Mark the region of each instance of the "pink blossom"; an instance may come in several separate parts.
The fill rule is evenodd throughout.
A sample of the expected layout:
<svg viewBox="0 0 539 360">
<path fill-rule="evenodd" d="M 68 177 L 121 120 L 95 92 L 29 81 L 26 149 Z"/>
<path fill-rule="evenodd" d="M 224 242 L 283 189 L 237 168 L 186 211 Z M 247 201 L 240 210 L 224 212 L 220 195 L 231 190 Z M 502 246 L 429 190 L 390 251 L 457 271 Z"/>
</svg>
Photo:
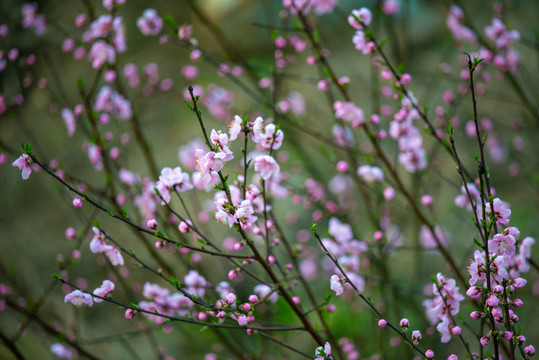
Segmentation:
<svg viewBox="0 0 539 360">
<path fill-rule="evenodd" d="M 384 176 L 383 171 L 379 168 L 375 166 L 365 165 L 361 166 L 357 169 L 357 175 L 363 179 L 366 182 L 370 184 L 376 181 L 380 181 L 381 183 L 384 179 Z"/>
<path fill-rule="evenodd" d="M 414 330 L 412 333 L 412 339 L 413 343 L 417 345 L 421 340 L 422 339 L 422 335 L 420 331 L 418 330 Z"/>
<path fill-rule="evenodd" d="M 364 114 L 362 109 L 358 107 L 357 108 L 353 102 L 346 102 L 336 101 L 333 106 L 335 112 L 335 116 L 337 119 L 341 119 L 349 123 L 354 127 L 358 127 L 364 123 Z"/>
<path fill-rule="evenodd" d="M 400 327 L 405 331 L 409 328 L 410 324 L 408 319 L 406 318 L 402 318 L 399 323 Z"/>
<path fill-rule="evenodd" d="M 281 147 L 284 135 L 282 131 L 276 128 L 275 124 L 270 123 L 264 126 L 263 124 L 264 120 L 258 116 L 253 124 L 253 133 L 252 138 L 253 142 L 261 144 L 265 149 L 273 148 L 271 149 L 276 150 Z"/>
<path fill-rule="evenodd" d="M 212 151 L 205 153 L 202 149 L 197 149 L 195 154 L 197 161 L 196 169 L 199 170 L 202 177 L 201 179 L 203 183 L 207 184 L 211 181 L 211 177 L 210 172 L 213 171 L 219 172 L 223 167 L 225 162 L 226 154 L 220 152 L 216 153 Z"/>
<path fill-rule="evenodd" d="M 207 283 L 206 279 L 195 270 L 190 270 L 188 274 L 184 277 L 184 281 L 185 285 L 190 293 L 198 296 L 202 298 L 205 294 Z"/>
<path fill-rule="evenodd" d="M 496 234 L 492 239 L 488 240 L 488 244 L 489 252 L 501 255 L 513 256 L 515 253 L 515 246 L 516 240 L 512 235 Z"/>
<path fill-rule="evenodd" d="M 388 326 L 387 325 L 387 321 L 384 319 L 382 319 L 378 321 L 378 326 L 383 328 L 384 327 Z"/>
<path fill-rule="evenodd" d="M 69 302 L 78 307 L 85 305 L 86 305 L 92 308 L 93 304 L 92 296 L 79 290 L 74 290 L 74 291 L 66 295 L 64 299 L 64 303 L 65 303 Z"/>
<path fill-rule="evenodd" d="M 254 214 L 254 210 L 251 204 L 250 200 L 243 200 L 240 205 L 235 211 L 233 218 L 235 222 L 239 223 L 243 230 L 247 230 L 251 229 L 252 225 L 258 218 L 252 214 Z"/>
<path fill-rule="evenodd" d="M 178 30 L 178 38 L 181 40 L 188 40 L 191 38 L 192 34 L 192 25 L 183 25 L 185 26 L 181 26 Z"/>
<path fill-rule="evenodd" d="M 161 32 L 163 25 L 163 21 L 158 15 L 156 9 L 146 9 L 143 13 L 142 17 L 138 18 L 136 22 L 142 34 L 148 36 L 157 35 Z"/>
<path fill-rule="evenodd" d="M 398 1 L 394 0 L 384 0 L 382 7 L 382 11 L 386 14 L 388 15 L 392 15 L 396 14 L 399 10 L 399 5 Z"/>
<path fill-rule="evenodd" d="M 498 198 L 493 199 L 494 211 L 494 216 L 495 218 L 497 223 L 502 224 L 504 225 L 509 223 L 509 218 L 511 214 L 511 210 L 509 209 L 508 204 L 504 202 Z M 491 213 L 491 208 L 490 203 L 486 203 L 485 209 L 487 213 Z"/>
<path fill-rule="evenodd" d="M 370 25 L 372 19 L 372 15 L 369 9 L 363 7 L 359 9 L 352 10 L 352 15 L 348 16 L 348 22 L 353 28 L 357 30 L 361 30 L 365 27 Z"/>
<path fill-rule="evenodd" d="M 243 314 L 238 314 L 240 315 L 237 315 L 235 320 L 237 321 L 239 326 L 246 326 L 248 323 L 248 318 L 247 316 Z"/>
<path fill-rule="evenodd" d="M 122 168 L 118 171 L 118 176 L 121 182 L 128 186 L 133 186 L 136 184 L 140 183 L 140 177 L 136 174 L 126 169 Z"/>
<path fill-rule="evenodd" d="M 185 172 L 183 172 L 179 166 L 173 169 L 166 167 L 162 169 L 159 180 L 163 185 L 167 187 L 176 189 L 176 190 L 181 192 L 189 190 L 193 188 L 193 185 L 190 183 L 189 174 Z"/>
<path fill-rule="evenodd" d="M 93 294 L 101 297 L 106 298 L 115 288 L 115 286 L 113 282 L 109 280 L 104 280 L 101 286 L 93 291 Z M 97 297 L 93 300 L 97 303 L 102 302 L 103 300 Z"/>
<path fill-rule="evenodd" d="M 81 198 L 79 197 L 75 197 L 73 200 L 73 206 L 76 208 L 81 208 L 83 204 L 83 202 Z"/>
<path fill-rule="evenodd" d="M 256 157 L 254 163 L 254 167 L 255 171 L 260 173 L 261 177 L 265 180 L 267 180 L 275 174 L 279 172 L 280 168 L 274 158 L 268 155 L 261 155 Z"/>
<path fill-rule="evenodd" d="M 435 238 L 430 230 L 427 226 L 423 225 L 421 228 L 419 236 L 420 244 L 426 249 L 435 249 L 439 246 L 435 239 L 437 238 L 440 243 L 441 246 L 446 247 L 449 241 L 447 240 L 449 239 L 447 234 L 441 227 L 437 225 L 434 227 L 434 231 L 436 238 Z"/>
<path fill-rule="evenodd" d="M 235 115 L 234 120 L 230 123 L 229 128 L 229 135 L 230 133 L 229 140 L 230 142 L 235 140 L 239 134 L 241 132 L 242 128 L 243 121 L 241 117 L 237 115 Z"/>
<path fill-rule="evenodd" d="M 330 279 L 330 289 L 334 291 L 335 291 L 336 295 L 338 296 L 342 295 L 342 294 L 344 290 L 342 279 L 338 276 L 336 275 L 332 275 Z"/>
<path fill-rule="evenodd" d="M 72 136 L 75 132 L 76 128 L 76 122 L 75 117 L 73 113 L 70 109 L 66 108 L 62 109 L 61 114 L 67 129 L 68 136 Z"/>
<path fill-rule="evenodd" d="M 178 150 L 178 157 L 179 161 L 182 165 L 184 167 L 190 170 L 194 170 L 197 164 L 196 159 L 196 150 L 204 147 L 205 145 L 201 139 L 197 138 L 188 143 L 187 145 L 181 146 Z"/>
<path fill-rule="evenodd" d="M 324 346 L 325 347 L 320 346 L 316 348 L 315 352 L 315 356 L 318 356 L 313 360 L 324 360 L 330 358 L 331 358 L 331 346 L 327 341 Z"/>
<path fill-rule="evenodd" d="M 72 359 L 73 357 L 73 353 L 64 345 L 60 343 L 54 343 L 50 348 L 50 352 L 55 356 L 61 359 Z"/>
<path fill-rule="evenodd" d="M 255 286 L 253 292 L 257 294 L 260 299 L 266 299 L 266 296 L 268 296 L 267 299 L 268 300 L 273 303 L 277 302 L 278 298 L 278 294 L 268 286 L 263 284 L 258 284 L 260 285 Z"/>
<path fill-rule="evenodd" d="M 17 167 L 22 171 L 22 179 L 24 180 L 28 179 L 32 171 L 32 160 L 30 156 L 26 154 L 22 154 L 19 158 L 12 163 L 12 166 Z"/>
</svg>

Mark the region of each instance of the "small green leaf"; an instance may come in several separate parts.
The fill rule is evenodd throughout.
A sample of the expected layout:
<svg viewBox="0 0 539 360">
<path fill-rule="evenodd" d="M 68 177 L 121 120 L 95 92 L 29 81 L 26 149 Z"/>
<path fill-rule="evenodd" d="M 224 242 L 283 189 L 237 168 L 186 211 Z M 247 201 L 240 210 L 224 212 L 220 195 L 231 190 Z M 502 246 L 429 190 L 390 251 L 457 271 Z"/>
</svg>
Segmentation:
<svg viewBox="0 0 539 360">
<path fill-rule="evenodd" d="M 51 278 L 57 279 L 58 280 L 62 280 L 62 279 L 57 273 L 53 273 L 51 276 Z"/>
<path fill-rule="evenodd" d="M 177 26 L 172 13 L 170 12 L 164 16 L 163 19 L 165 23 L 168 27 L 172 29 L 176 29 L 177 27 Z"/>
<path fill-rule="evenodd" d="M 473 240 L 476 245 L 482 249 L 484 248 L 484 246 L 480 241 L 475 238 Z"/>
<path fill-rule="evenodd" d="M 78 77 L 76 81 L 77 89 L 81 92 L 85 91 L 84 90 L 84 82 L 82 77 Z"/>
</svg>

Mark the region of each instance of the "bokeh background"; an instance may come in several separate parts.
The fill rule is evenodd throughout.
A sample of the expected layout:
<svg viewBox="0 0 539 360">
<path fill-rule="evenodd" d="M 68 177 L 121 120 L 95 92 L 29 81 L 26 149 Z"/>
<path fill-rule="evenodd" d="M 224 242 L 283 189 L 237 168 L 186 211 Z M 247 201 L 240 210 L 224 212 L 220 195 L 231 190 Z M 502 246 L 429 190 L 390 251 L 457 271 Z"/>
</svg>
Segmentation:
<svg viewBox="0 0 539 360">
<path fill-rule="evenodd" d="M 20 143 L 31 143 L 38 159 L 56 160 L 67 173 L 99 189 L 104 188 L 104 175 L 94 170 L 81 148 L 86 136 L 80 131 L 68 138 L 59 110 L 81 102 L 76 82 L 81 78 L 87 87 L 96 75 L 86 58 L 75 62 L 71 53 L 61 52 L 62 43 L 69 35 L 79 39 L 82 31 L 75 26 L 74 17 L 90 8 L 98 15 L 105 12 L 98 1 L 39 1 L 39 13 L 46 16 L 48 26 L 46 36 L 36 37 L 32 30 L 21 28 L 21 1 L 3 0 L 0 5 L 0 23 L 9 25 L 9 33 L 0 43 L 4 58 L 10 49 L 19 49 L 19 60 L 10 62 L 0 74 L 0 91 L 11 105 L 17 93 L 24 95 L 24 103 L 0 116 L 0 137 L 7 160 L 0 168 L 0 283 L 9 285 L 13 293 L 6 297 L 8 304 L 0 314 L 0 332 L 9 338 L 20 333 L 16 345 L 27 358 L 51 359 L 50 345 L 62 339 L 44 328 L 39 319 L 53 326 L 59 335 L 76 336 L 82 346 L 100 358 L 158 358 L 168 354 L 178 359 L 202 359 L 210 350 L 224 359 L 236 357 L 227 346 L 244 349 L 254 358 L 296 358 L 294 354 L 240 330 L 215 332 L 190 325 L 171 323 L 172 333 L 139 317 L 130 321 L 123 318 L 123 311 L 108 303 L 79 309 L 63 304 L 64 290 L 51 276 L 76 248 L 82 250 L 82 259 L 69 268 L 69 279 L 92 290 L 108 277 L 123 278 L 119 270 L 89 252 L 85 234 L 89 220 L 96 219 L 127 247 L 144 254 L 145 249 L 131 231 L 85 204 L 81 210 L 72 208 L 72 195 L 44 173 L 33 173 L 27 181 L 21 181 L 19 171 L 10 166 L 20 152 Z M 251 67 L 238 79 L 255 93 L 271 100 L 271 89 L 259 89 L 257 80 L 272 76 L 273 30 L 264 27 L 294 27 L 294 23 L 280 19 L 281 1 L 155 1 L 151 4 L 161 16 L 170 15 L 178 25 L 192 24 L 195 37 L 212 61 L 198 63 L 199 77 L 189 82 L 181 74 L 182 67 L 190 62 L 188 50 L 173 39 L 161 45 L 158 37 L 143 37 L 134 22 L 150 4 L 144 1 L 129 0 L 116 14 L 124 18 L 128 50 L 117 57 L 117 68 L 133 62 L 141 69 L 148 63 L 158 63 L 160 77 L 174 80 L 172 90 L 145 96 L 141 87 L 126 89 L 159 168 L 179 166 L 177 148 L 202 135 L 195 117 L 186 107 L 182 92 L 190 84 L 215 84 L 234 92 L 229 114 L 274 116 L 227 77 L 219 76 L 213 62 Z M 463 162 L 474 172 L 475 139 L 465 136 L 464 124 L 472 118 L 470 95 L 457 93 L 466 59 L 462 52 L 477 50 L 465 43 L 457 47 L 445 23 L 452 1 L 402 1 L 398 13 L 390 18 L 374 10 L 373 30 L 394 64 L 413 76 L 411 90 L 433 119 L 438 105 L 445 109 L 441 129 L 451 116 L 459 119 L 456 138 Z M 492 182 L 500 198 L 512 205 L 511 225 L 519 227 L 522 236 L 538 236 L 538 113 L 530 114 L 508 81 L 498 81 L 496 68 L 488 66 L 491 82 L 478 81 L 487 90 L 478 100 L 479 117 L 490 119 L 502 156 L 487 156 Z M 391 283 L 381 285 L 380 274 L 366 267 L 367 294 L 382 306 L 396 323 L 401 317 L 409 317 L 414 327 L 429 333 L 429 325 L 421 308 L 424 288 L 437 271 L 450 275 L 437 252 L 418 249 L 419 222 L 412 217 L 403 199 L 397 196 L 390 208 L 390 218 L 402 237 L 402 247 L 388 255 Z M 451 158 L 425 135 L 430 167 L 424 173 L 410 174 L 398 169 L 416 198 L 428 193 L 436 199 L 430 216 L 450 234 L 450 249 L 464 269 L 473 256 L 475 231 L 470 213 L 453 205 L 460 182 Z M 351 41 L 353 31 L 346 22 L 347 13 L 353 8 L 380 6 L 376 1 L 340 1 L 336 12 L 311 19 L 318 28 L 322 45 L 331 51 L 329 60 L 339 76 L 351 77 L 350 94 L 368 117 L 382 104 L 398 109 L 396 101 L 379 97 L 380 86 L 392 84 L 381 80 L 369 57 L 356 52 Z M 301 191 L 308 177 L 325 184 L 335 175 L 334 164 L 344 155 L 319 139 L 283 122 L 285 141 L 283 149 L 289 159 L 280 167 L 291 175 L 287 187 Z M 385 358 L 412 358 L 407 346 L 388 347 L 389 331 L 377 328 L 374 315 L 358 300 L 333 298 L 338 310 L 326 316 L 336 335 L 351 338 L 364 359 L 379 353 Z M 307 110 L 298 120 L 300 125 L 328 137 L 335 120 L 325 94 L 316 88 L 321 76 L 316 67 L 305 64 L 310 47 L 281 73 L 278 98 L 284 98 L 291 90 L 302 94 Z M 503 20 L 522 35 L 515 47 L 523 60 L 515 78 L 527 99 L 537 108 L 538 28 L 539 5 L 534 1 L 504 2 Z M 528 286 L 518 293 L 525 303 L 520 316 L 520 325 L 530 342 L 538 345 L 539 335 L 534 317 L 539 292 L 538 273 L 533 268 L 528 275 Z M 284 228 L 290 239 L 296 239 L 311 226 L 313 209 L 306 210 L 287 198 L 274 201 L 275 214 L 298 218 Z M 143 177 L 151 177 L 142 153 L 133 141 L 121 149 L 120 162 Z M 464 7 L 481 33 L 494 14 L 492 1 L 467 1 Z M 283 301 L 256 315 L 263 324 L 290 324 L 291 314 Z M 160 282 L 127 260 L 128 284 L 136 300 L 141 300 L 140 287 L 147 281 Z M 349 214 L 358 237 L 369 239 L 373 234 L 357 194 L 351 194 L 358 210 Z M 203 257 L 210 265 L 198 269 L 215 285 L 230 268 L 226 263 Z M 310 354 L 315 347 L 305 334 L 282 334 L 283 340 Z M 456 340 L 440 346 L 437 334 L 424 341 L 425 345 L 444 355 L 462 348 Z M 321 268 L 311 286 L 321 298 L 329 292 L 329 275 Z M 235 233 L 210 220 L 207 231 L 219 242 Z M 188 195 L 194 211 L 210 210 L 207 200 L 212 196 Z M 173 252 L 165 257 L 180 278 L 186 271 L 186 266 Z M 127 123 L 115 122 L 107 126 L 117 143 L 121 133 L 132 131 Z M 226 124 L 203 111 L 207 128 L 226 129 Z M 255 284 L 247 281 L 237 285 L 238 294 L 248 296 Z M 442 93 L 448 89 L 456 93 L 456 101 L 450 106 L 442 102 Z M 81 236 L 77 241 L 67 241 L 64 234 L 66 227 L 74 227 Z M 356 134 L 356 148 L 366 153 L 371 150 L 362 136 Z M 399 150 L 391 139 L 383 147 L 396 158 Z M 395 298 L 389 300 L 381 296 L 386 285 L 394 289 Z M 33 67 L 24 66 L 24 58 L 35 53 L 37 60 Z M 113 295 L 127 301 L 130 292 L 121 290 Z M 0 346 L 0 358 L 11 358 L 11 352 Z M 325 229 L 330 215 L 324 214 L 318 229 Z M 42 77 L 48 80 L 44 90 L 35 86 Z M 464 306 L 460 313 L 467 322 L 470 307 Z M 515 150 L 515 142 L 525 142 L 524 152 Z M 217 40 L 212 25 L 227 37 Z M 24 309 L 35 309 L 37 315 L 23 315 Z M 386 129 L 390 118 L 383 117 L 381 126 Z M 440 64 L 445 63 L 452 71 L 444 73 Z M 157 346 L 164 350 L 159 355 L 152 349 Z M 230 173 L 242 172 L 238 164 Z M 33 84 L 24 88 L 25 77 Z M 206 17 L 203 21 L 193 6 Z M 307 244 L 316 249 L 313 238 Z M 382 206 L 381 194 L 375 204 Z M 382 186 L 372 189 L 381 193 Z"/>
</svg>

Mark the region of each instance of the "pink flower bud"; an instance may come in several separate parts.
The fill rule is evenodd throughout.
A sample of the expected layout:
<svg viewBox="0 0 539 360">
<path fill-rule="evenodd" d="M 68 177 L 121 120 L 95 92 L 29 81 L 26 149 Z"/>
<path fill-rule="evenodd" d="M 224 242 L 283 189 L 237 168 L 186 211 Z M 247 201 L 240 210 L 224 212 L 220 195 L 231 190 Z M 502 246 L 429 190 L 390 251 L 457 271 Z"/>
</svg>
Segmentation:
<svg viewBox="0 0 539 360">
<path fill-rule="evenodd" d="M 233 269 L 228 272 L 228 277 L 231 281 L 232 280 L 236 278 L 238 274 L 236 270 Z"/>
<path fill-rule="evenodd" d="M 232 305 L 235 304 L 236 300 L 236 295 L 234 293 L 230 293 L 225 296 L 225 301 L 228 305 Z"/>
<path fill-rule="evenodd" d="M 75 238 L 76 234 L 75 228 L 69 227 L 65 230 L 65 237 L 69 240 L 73 240 Z"/>
<path fill-rule="evenodd" d="M 433 200 L 432 196 L 428 195 L 423 195 L 421 198 L 421 203 L 425 206 L 431 206 L 433 204 Z"/>
<path fill-rule="evenodd" d="M 486 346 L 488 345 L 490 341 L 489 342 L 489 337 L 485 336 L 483 336 L 482 338 L 481 336 L 480 342 L 482 346 Z"/>
<path fill-rule="evenodd" d="M 388 322 L 384 319 L 382 319 L 378 321 L 378 326 L 384 328 L 382 327 L 386 327 L 387 323 Z"/>
<path fill-rule="evenodd" d="M 474 311 L 470 313 L 470 317 L 475 320 L 479 320 L 482 316 L 482 314 L 478 311 Z"/>
<path fill-rule="evenodd" d="M 400 320 L 399 324 L 401 328 L 405 331 L 409 328 L 410 324 L 408 319 L 406 318 L 404 318 Z"/>
<path fill-rule="evenodd" d="M 135 316 L 136 312 L 136 310 L 132 309 L 126 309 L 125 313 L 124 315 L 126 319 L 131 319 Z"/>
<path fill-rule="evenodd" d="M 250 303 L 254 303 L 258 302 L 259 298 L 258 300 L 258 296 L 253 294 L 254 295 L 250 295 L 248 299 Z"/>
<path fill-rule="evenodd" d="M 461 328 L 458 326 L 456 326 L 451 329 L 452 334 L 457 336 L 461 334 Z"/>
<path fill-rule="evenodd" d="M 429 349 L 425 351 L 425 355 L 427 359 L 431 359 L 434 358 L 434 352 L 431 350 Z"/>
<path fill-rule="evenodd" d="M 535 353 L 535 349 L 532 345 L 528 345 L 530 346 L 525 347 L 524 351 L 527 359 L 534 355 Z"/>
<path fill-rule="evenodd" d="M 409 84 L 411 82 L 411 78 L 410 74 L 406 73 L 401 76 L 401 83 L 404 84 Z"/>
<path fill-rule="evenodd" d="M 153 218 L 152 218 L 147 221 L 147 227 L 152 229 L 156 229 L 157 227 L 157 221 Z"/>
<path fill-rule="evenodd" d="M 343 173 L 347 172 L 349 167 L 347 162 L 343 160 L 339 160 L 341 161 L 338 161 L 336 166 L 338 171 L 341 173 Z"/>
<path fill-rule="evenodd" d="M 516 288 L 523 288 L 527 283 L 528 282 L 524 279 L 519 277 L 513 280 L 512 281 L 512 285 Z"/>
<path fill-rule="evenodd" d="M 417 345 L 421 340 L 422 339 L 422 335 L 420 331 L 418 330 L 414 330 L 412 333 L 412 339 L 413 343 Z"/>
<path fill-rule="evenodd" d="M 73 206 L 77 208 L 81 208 L 83 204 L 83 202 L 81 198 L 77 197 L 75 197 L 73 201 Z"/>
</svg>

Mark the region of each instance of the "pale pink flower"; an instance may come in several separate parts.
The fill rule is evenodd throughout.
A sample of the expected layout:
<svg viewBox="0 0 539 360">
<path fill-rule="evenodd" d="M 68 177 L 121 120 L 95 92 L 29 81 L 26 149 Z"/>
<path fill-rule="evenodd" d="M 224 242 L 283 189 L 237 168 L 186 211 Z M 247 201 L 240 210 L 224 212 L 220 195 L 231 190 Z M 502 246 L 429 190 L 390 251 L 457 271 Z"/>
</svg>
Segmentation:
<svg viewBox="0 0 539 360">
<path fill-rule="evenodd" d="M 73 113 L 70 109 L 66 108 L 65 108 L 61 110 L 61 115 L 64 121 L 66 128 L 67 128 L 68 136 L 72 136 L 75 132 L 76 128 L 76 121 L 75 117 Z"/>
<path fill-rule="evenodd" d="M 204 147 L 205 145 L 203 141 L 199 137 L 187 143 L 189 144 L 182 146 L 178 149 L 178 158 L 181 165 L 189 170 L 194 170 L 197 164 L 196 159 L 196 150 Z"/>
<path fill-rule="evenodd" d="M 60 343 L 54 343 L 50 348 L 50 352 L 57 357 L 61 359 L 72 359 L 73 357 L 73 353 L 64 345 Z"/>
<path fill-rule="evenodd" d="M 366 182 L 370 184 L 376 181 L 382 182 L 384 180 L 384 176 L 383 172 L 379 167 L 367 165 L 362 165 L 364 166 L 360 166 L 357 170 L 357 175 L 363 179 Z"/>
<path fill-rule="evenodd" d="M 190 270 L 188 274 L 184 277 L 184 281 L 185 285 L 190 293 L 202 297 L 205 295 L 206 288 L 208 284 L 205 278 L 201 275 L 195 270 Z"/>
<path fill-rule="evenodd" d="M 513 256 L 515 253 L 515 247 L 516 239 L 512 235 L 496 234 L 492 239 L 488 240 L 488 244 L 489 252 L 501 255 Z"/>
<path fill-rule="evenodd" d="M 273 303 L 277 302 L 278 298 L 278 294 L 268 286 L 263 284 L 258 284 L 260 285 L 255 286 L 253 292 L 257 294 L 260 299 L 265 299 L 267 295 L 269 297 L 266 299 Z"/>
<path fill-rule="evenodd" d="M 365 26 L 369 26 L 371 22 L 372 18 L 372 15 L 369 9 L 368 9 L 364 7 L 361 8 L 352 10 L 352 14 L 348 18 L 348 22 L 354 29 L 358 30 L 362 30 Z"/>
<path fill-rule="evenodd" d="M 234 141 L 242 130 L 242 125 L 243 121 L 240 116 L 236 115 L 235 116 L 233 122 L 230 123 L 229 128 L 229 132 L 230 136 L 229 137 L 229 141 Z"/>
<path fill-rule="evenodd" d="M 504 202 L 498 198 L 493 199 L 494 211 L 494 216 L 497 223 L 502 224 L 504 225 L 509 223 L 509 219 L 511 214 L 511 210 L 509 209 L 508 204 Z M 491 213 L 491 210 L 490 203 L 486 203 L 485 209 L 487 213 Z"/>
<path fill-rule="evenodd" d="M 329 13 L 332 13 L 334 9 L 337 5 L 338 4 L 338 0 L 312 0 L 310 3 L 313 9 L 313 12 L 317 15 L 321 15 Z"/>
<path fill-rule="evenodd" d="M 240 205 L 235 211 L 234 216 L 234 221 L 240 224 L 241 228 L 245 230 L 250 230 L 253 224 L 258 218 L 252 214 L 254 214 L 254 210 L 251 204 L 250 200 L 243 200 Z"/>
<path fill-rule="evenodd" d="M 73 206 L 76 208 L 81 208 L 83 204 L 83 202 L 81 198 L 79 197 L 75 197 L 73 200 Z"/>
<path fill-rule="evenodd" d="M 417 345 L 421 340 L 422 339 L 422 335 L 420 331 L 418 330 L 414 330 L 412 333 L 412 339 L 413 343 Z"/>
<path fill-rule="evenodd" d="M 192 34 L 192 25 L 183 25 L 185 26 L 181 26 L 178 30 L 178 38 L 181 40 L 188 40 L 191 38 Z"/>
<path fill-rule="evenodd" d="M 161 32 L 163 25 L 163 21 L 158 15 L 156 9 L 146 9 L 143 13 L 142 17 L 138 18 L 136 22 L 142 34 L 148 36 L 157 35 Z"/>
<path fill-rule="evenodd" d="M 136 174 L 124 168 L 121 168 L 118 173 L 118 176 L 121 182 L 128 186 L 133 186 L 136 184 L 140 183 L 140 177 Z"/>
<path fill-rule="evenodd" d="M 331 358 L 331 346 L 327 341 L 324 346 L 325 347 L 320 346 L 316 348 L 315 353 L 316 357 L 317 356 L 314 360 L 324 360 L 328 358 Z"/>
<path fill-rule="evenodd" d="M 342 295 L 344 290 L 343 283 L 342 279 L 338 276 L 336 275 L 332 275 L 330 279 L 330 289 L 334 291 L 335 291 L 336 295 L 338 296 Z"/>
<path fill-rule="evenodd" d="M 200 181 L 205 185 L 209 184 L 212 180 L 211 172 L 213 171 L 218 172 L 222 169 L 225 163 L 225 159 L 228 156 L 224 153 L 216 153 L 212 151 L 205 153 L 202 149 L 197 149 L 195 153 L 197 162 L 196 169 L 200 171 L 201 176 Z"/>
<path fill-rule="evenodd" d="M 93 303 L 92 296 L 79 290 L 74 290 L 74 291 L 70 293 L 65 296 L 64 301 L 65 303 L 69 302 L 78 307 L 84 305 L 91 307 L 93 306 Z"/>
<path fill-rule="evenodd" d="M 264 126 L 263 124 L 264 120 L 258 116 L 253 124 L 253 133 L 252 138 L 253 142 L 261 144 L 265 149 L 273 148 L 271 149 L 276 150 L 281 147 L 284 135 L 281 129 L 277 130 L 275 124 L 270 123 Z"/>
<path fill-rule="evenodd" d="M 274 158 L 268 155 L 261 155 L 256 157 L 254 161 L 254 168 L 256 172 L 259 172 L 261 177 L 265 180 L 267 180 L 280 171 L 280 168 Z"/>
<path fill-rule="evenodd" d="M 115 286 L 113 282 L 109 280 L 104 280 L 99 288 L 96 288 L 93 292 L 93 294 L 102 297 L 106 298 L 115 288 Z M 101 299 L 96 297 L 95 299 L 94 297 L 94 302 L 98 303 L 104 301 Z"/>
<path fill-rule="evenodd" d="M 19 158 L 12 163 L 12 166 L 17 167 L 22 171 L 22 179 L 24 180 L 28 179 L 32 171 L 32 160 L 30 156 L 26 154 L 22 154 Z"/>
<path fill-rule="evenodd" d="M 335 113 L 335 117 L 343 120 L 349 123 L 354 127 L 357 127 L 364 123 L 364 114 L 362 109 L 358 107 L 357 108 L 353 102 L 346 102 L 336 101 L 333 106 Z"/>
<path fill-rule="evenodd" d="M 382 10 L 385 14 L 389 15 L 393 15 L 397 13 L 399 9 L 399 5 L 398 1 L 394 0 L 385 0 L 382 6 Z"/>
<path fill-rule="evenodd" d="M 170 188 L 173 187 L 177 190 L 181 192 L 189 190 L 193 188 L 193 185 L 190 183 L 189 174 L 185 172 L 183 172 L 179 166 L 173 169 L 166 167 L 162 169 L 159 180 L 162 184 Z"/>
</svg>

